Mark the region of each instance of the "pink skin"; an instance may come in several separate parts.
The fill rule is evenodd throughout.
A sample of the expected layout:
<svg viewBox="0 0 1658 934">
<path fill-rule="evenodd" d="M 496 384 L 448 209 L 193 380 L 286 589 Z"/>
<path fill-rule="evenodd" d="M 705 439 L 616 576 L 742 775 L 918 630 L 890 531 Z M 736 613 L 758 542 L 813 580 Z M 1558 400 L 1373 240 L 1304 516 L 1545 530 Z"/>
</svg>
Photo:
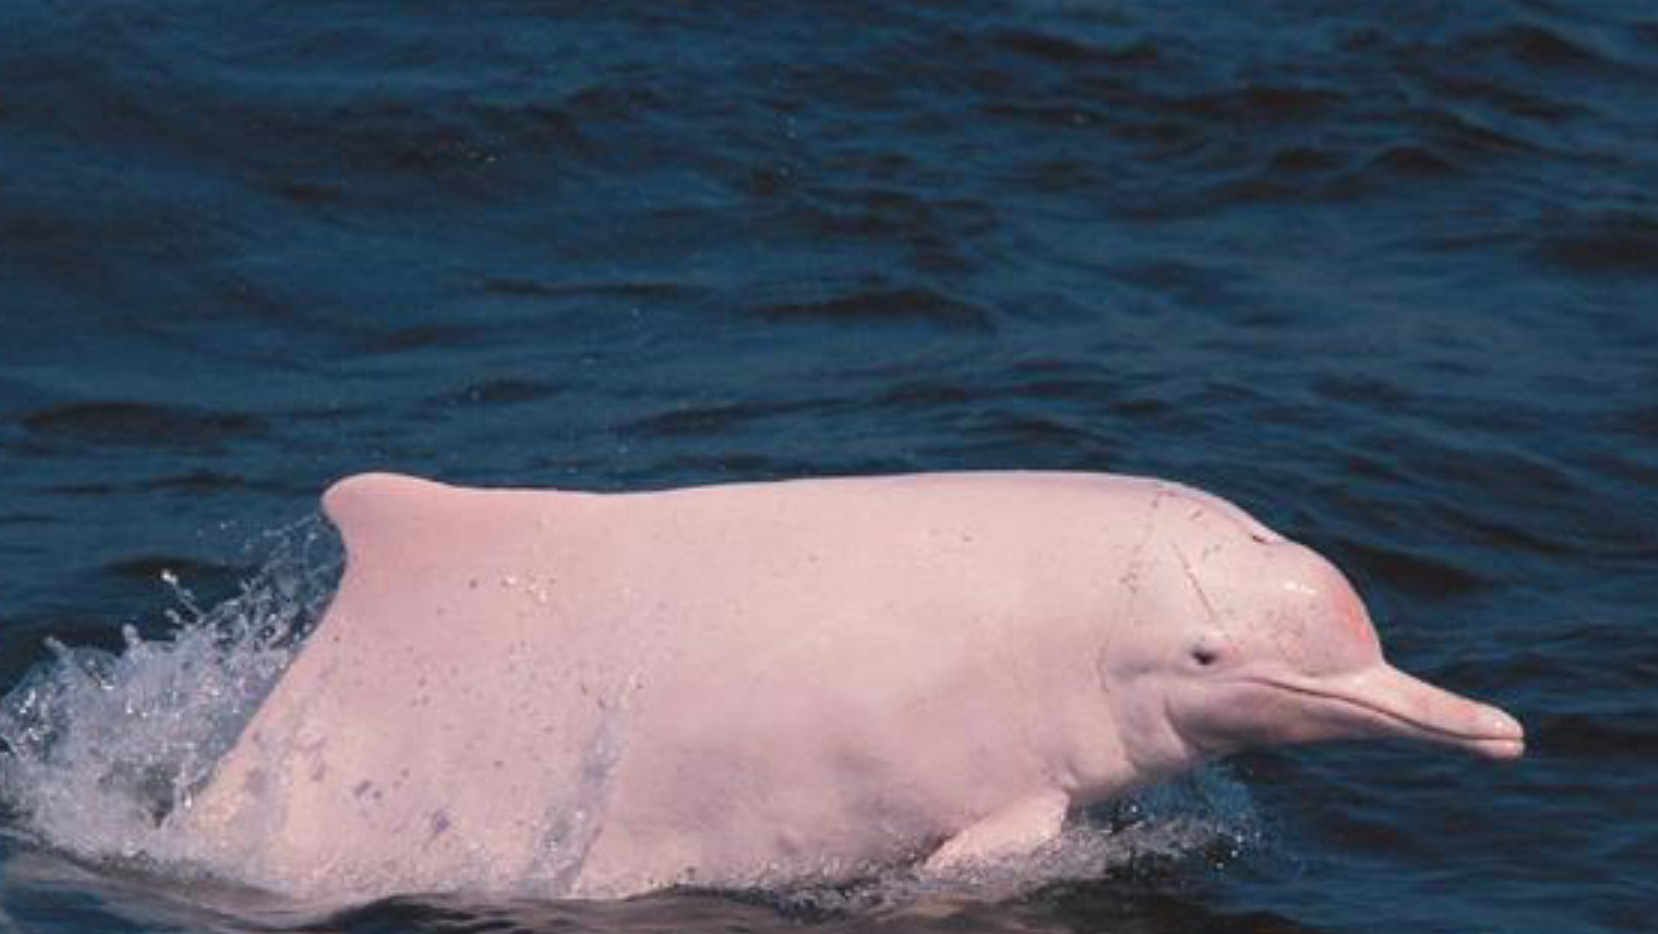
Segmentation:
<svg viewBox="0 0 1658 934">
<path fill-rule="evenodd" d="M 263 887 L 310 899 L 359 900 L 397 893 L 457 890 L 612 898 L 681 882 L 742 885 L 925 858 L 928 871 L 1017 855 L 1052 838 L 1067 812 L 1243 746 L 1376 736 L 1413 737 L 1500 759 L 1522 754 L 1522 728 L 1504 713 L 1429 686 L 1387 666 L 1363 607 L 1338 571 L 1311 551 L 1278 537 L 1226 501 L 1151 479 L 1060 473 L 986 473 L 792 481 L 621 495 L 459 489 L 389 474 L 352 477 L 329 490 L 324 505 L 347 541 L 347 575 L 324 620 L 197 799 L 173 816 L 206 860 Z"/>
</svg>

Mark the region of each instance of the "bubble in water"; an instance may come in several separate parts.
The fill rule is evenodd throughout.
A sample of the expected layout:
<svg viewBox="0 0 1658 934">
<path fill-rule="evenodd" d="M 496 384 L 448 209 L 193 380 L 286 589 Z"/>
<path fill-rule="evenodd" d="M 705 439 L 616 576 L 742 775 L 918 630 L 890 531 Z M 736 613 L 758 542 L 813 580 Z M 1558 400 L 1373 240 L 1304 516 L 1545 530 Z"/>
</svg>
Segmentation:
<svg viewBox="0 0 1658 934">
<path fill-rule="evenodd" d="M 316 516 L 266 535 L 248 547 L 266 553 L 260 571 L 231 598 L 206 610 L 170 570 L 161 574 L 178 605 L 166 613 L 173 627 L 167 636 L 146 642 L 132 625 L 123 627 L 124 646 L 119 653 L 47 641 L 53 657 L 32 669 L 0 703 L 0 797 L 16 827 L 52 847 L 86 859 L 154 864 L 189 862 L 188 841 L 169 830 L 166 817 L 200 787 L 287 665 L 306 630 L 318 619 L 333 591 L 341 561 L 337 538 L 326 523 Z"/>
</svg>

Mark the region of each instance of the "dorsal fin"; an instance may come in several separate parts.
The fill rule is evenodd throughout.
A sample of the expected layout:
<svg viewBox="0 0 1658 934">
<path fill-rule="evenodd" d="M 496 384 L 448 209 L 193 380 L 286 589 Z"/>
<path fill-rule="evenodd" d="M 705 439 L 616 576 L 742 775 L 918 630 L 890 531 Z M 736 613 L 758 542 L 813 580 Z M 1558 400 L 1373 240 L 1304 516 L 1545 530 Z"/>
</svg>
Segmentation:
<svg viewBox="0 0 1658 934">
<path fill-rule="evenodd" d="M 363 473 L 339 480 L 326 491 L 322 500 L 324 514 L 338 530 L 346 551 L 347 580 L 368 571 L 400 566 L 405 574 L 425 560 L 439 560 L 443 555 L 432 554 L 435 545 L 447 538 L 436 530 L 453 528 L 457 520 L 467 518 L 452 507 L 465 499 L 466 490 L 410 476 L 388 473 Z"/>
<path fill-rule="evenodd" d="M 568 562 L 579 552 L 590 551 L 595 532 L 584 519 L 598 498 L 593 494 L 553 490 L 485 489 L 458 487 L 406 475 L 367 472 L 337 481 L 323 496 L 323 510 L 343 538 L 346 555 L 346 584 L 365 574 L 389 584 L 413 584 L 432 574 L 481 563 L 508 576 L 550 561 Z"/>
<path fill-rule="evenodd" d="M 455 488 L 431 481 L 405 475 L 389 473 L 362 473 L 339 480 L 326 491 L 322 499 L 325 514 L 348 538 L 352 532 L 365 526 L 393 521 L 425 502 L 429 502 L 434 493 L 453 492 Z"/>
</svg>

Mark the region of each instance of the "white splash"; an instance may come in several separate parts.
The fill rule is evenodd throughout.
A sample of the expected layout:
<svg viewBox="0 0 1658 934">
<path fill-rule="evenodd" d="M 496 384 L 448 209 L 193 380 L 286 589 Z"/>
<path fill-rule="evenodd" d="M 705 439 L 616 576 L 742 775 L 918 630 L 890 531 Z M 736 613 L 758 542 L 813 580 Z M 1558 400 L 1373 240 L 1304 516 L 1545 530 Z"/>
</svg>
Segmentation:
<svg viewBox="0 0 1658 934">
<path fill-rule="evenodd" d="M 168 615 L 174 627 L 167 637 L 145 641 L 131 625 L 123 627 L 125 649 L 117 653 L 47 641 L 55 658 L 36 666 L 0 703 L 0 795 L 13 824 L 46 846 L 89 861 L 125 863 L 180 871 L 193 862 L 189 841 L 169 828 L 166 817 L 198 789 L 290 661 L 304 632 L 318 618 L 333 590 L 340 562 L 337 540 L 326 523 L 315 517 L 267 535 L 257 546 L 269 552 L 261 570 L 231 598 L 205 611 L 170 571 L 161 575 L 179 603 Z"/>
<path fill-rule="evenodd" d="M 856 879 L 775 886 L 760 894 L 761 899 L 792 913 L 843 915 L 883 914 L 1016 899 L 1052 886 L 1111 878 L 1135 878 L 1191 868 L 1193 862 L 1212 867 L 1228 864 L 1266 838 L 1246 789 L 1219 766 L 1208 766 L 1177 780 L 1147 788 L 1135 796 L 1070 822 L 1057 839 L 1029 854 L 990 864 L 974 864 L 946 873 L 924 873 L 912 866 L 878 868 Z"/>
</svg>

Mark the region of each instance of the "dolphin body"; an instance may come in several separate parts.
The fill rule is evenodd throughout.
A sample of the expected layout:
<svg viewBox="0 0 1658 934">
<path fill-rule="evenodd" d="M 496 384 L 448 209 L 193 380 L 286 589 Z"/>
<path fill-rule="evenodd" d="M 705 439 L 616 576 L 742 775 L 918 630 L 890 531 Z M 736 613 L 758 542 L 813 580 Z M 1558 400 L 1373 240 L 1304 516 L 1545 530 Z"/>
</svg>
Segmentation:
<svg viewBox="0 0 1658 934">
<path fill-rule="evenodd" d="M 1368 737 L 1410 737 L 1504 760 L 1523 754 L 1523 729 L 1505 713 L 1436 688 L 1388 666 L 1362 604 L 1338 569 L 1307 548 L 1278 536 L 1232 504 L 1188 487 L 1151 479 L 1078 473 L 1000 472 L 802 480 L 610 495 L 542 490 L 473 490 L 388 474 L 355 475 L 332 486 L 323 503 L 346 543 L 346 573 L 329 610 L 203 789 L 168 817 L 210 862 L 264 888 L 307 899 L 358 901 L 400 893 L 458 891 L 615 898 L 675 884 L 742 886 L 842 875 L 911 859 L 940 871 L 1018 856 L 1054 838 L 1069 812 L 1246 746 Z"/>
</svg>

